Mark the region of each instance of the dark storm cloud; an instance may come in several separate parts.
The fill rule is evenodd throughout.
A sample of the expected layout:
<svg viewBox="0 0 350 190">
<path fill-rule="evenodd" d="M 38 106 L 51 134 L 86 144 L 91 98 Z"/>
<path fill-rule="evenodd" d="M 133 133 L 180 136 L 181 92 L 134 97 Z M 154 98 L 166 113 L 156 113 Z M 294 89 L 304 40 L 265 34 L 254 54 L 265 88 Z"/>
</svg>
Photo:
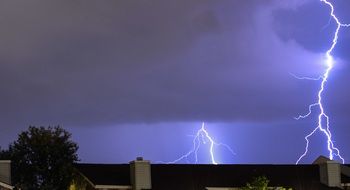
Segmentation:
<svg viewBox="0 0 350 190">
<path fill-rule="evenodd" d="M 6 125 L 56 123 L 71 125 L 96 125 L 105 123 L 128 122 L 196 121 L 202 119 L 216 121 L 248 120 L 252 121 L 290 118 L 304 109 L 305 105 L 313 101 L 315 89 L 310 82 L 302 83 L 292 78 L 288 73 L 317 76 L 323 67 L 319 62 L 322 58 L 319 52 L 308 49 L 292 38 L 284 37 L 277 32 L 283 30 L 285 26 L 276 21 L 276 11 L 286 11 L 296 9 L 306 1 L 296 1 L 285 3 L 278 1 L 211 1 L 207 0 L 175 1 L 152 0 L 130 1 L 10 1 L 2 2 L 0 8 L 0 90 L 0 108 L 1 122 Z M 300 97 L 304 97 L 304 101 L 299 101 Z"/>
</svg>

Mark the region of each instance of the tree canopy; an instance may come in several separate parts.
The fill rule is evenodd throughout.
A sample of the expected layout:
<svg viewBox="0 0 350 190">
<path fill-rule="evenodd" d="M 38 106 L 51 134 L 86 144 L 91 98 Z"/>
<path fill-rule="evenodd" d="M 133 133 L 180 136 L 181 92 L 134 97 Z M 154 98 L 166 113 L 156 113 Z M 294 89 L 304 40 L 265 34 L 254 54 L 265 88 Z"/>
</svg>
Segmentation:
<svg viewBox="0 0 350 190">
<path fill-rule="evenodd" d="M 22 189 L 60 190 L 68 188 L 71 182 L 74 169 L 72 164 L 78 160 L 78 156 L 77 154 L 78 146 L 75 142 L 71 141 L 71 134 L 60 127 L 38 127 L 30 126 L 28 130 L 19 134 L 17 140 L 11 144 L 8 151 L 13 164 L 13 168 L 15 185 Z"/>
</svg>

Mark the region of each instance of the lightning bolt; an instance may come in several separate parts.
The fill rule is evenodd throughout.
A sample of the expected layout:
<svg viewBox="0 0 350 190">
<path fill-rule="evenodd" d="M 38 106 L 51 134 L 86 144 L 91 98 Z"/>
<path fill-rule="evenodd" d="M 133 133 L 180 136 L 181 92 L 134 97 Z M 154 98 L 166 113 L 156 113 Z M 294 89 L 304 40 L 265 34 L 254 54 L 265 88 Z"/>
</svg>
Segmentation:
<svg viewBox="0 0 350 190">
<path fill-rule="evenodd" d="M 198 152 L 201 145 L 201 144 L 205 144 L 209 143 L 210 146 L 209 151 L 211 162 L 213 164 L 217 165 L 218 163 L 217 159 L 215 157 L 215 150 L 214 150 L 216 146 L 222 146 L 226 148 L 232 155 L 235 155 L 234 151 L 227 145 L 222 143 L 218 143 L 214 141 L 214 139 L 210 136 L 208 132 L 205 128 L 205 123 L 203 122 L 201 127 L 197 132 L 193 139 L 193 146 L 191 150 L 177 159 L 173 161 L 164 163 L 171 164 L 177 163 L 185 159 L 188 163 L 188 158 L 192 156 L 194 156 L 195 162 L 196 165 L 198 162 Z"/>
<path fill-rule="evenodd" d="M 338 36 L 339 32 L 342 27 L 350 27 L 350 24 L 343 24 L 337 17 L 334 12 L 334 5 L 327 0 L 319 0 L 330 8 L 330 18 L 334 20 L 337 26 L 333 37 L 332 44 L 328 50 L 326 51 L 325 56 L 326 60 L 325 60 L 327 68 L 322 76 L 318 78 L 298 77 L 294 76 L 298 79 L 317 80 L 322 80 L 320 86 L 317 96 L 317 102 L 309 105 L 309 111 L 307 114 L 296 117 L 297 120 L 306 118 L 311 114 L 313 109 L 317 107 L 320 111 L 318 117 L 318 124 L 316 128 L 312 132 L 305 136 L 306 144 L 304 152 L 295 163 L 298 164 L 304 156 L 308 153 L 309 145 L 309 138 L 319 130 L 327 137 L 327 149 L 329 153 L 329 157 L 332 161 L 337 156 L 344 164 L 344 158 L 340 154 L 339 148 L 336 148 L 333 142 L 331 133 L 330 128 L 329 116 L 325 112 L 324 107 L 322 103 L 322 96 L 325 89 L 325 85 L 330 73 L 333 68 L 334 64 L 334 60 L 332 54 L 333 51 L 337 44 L 338 40 Z"/>
</svg>

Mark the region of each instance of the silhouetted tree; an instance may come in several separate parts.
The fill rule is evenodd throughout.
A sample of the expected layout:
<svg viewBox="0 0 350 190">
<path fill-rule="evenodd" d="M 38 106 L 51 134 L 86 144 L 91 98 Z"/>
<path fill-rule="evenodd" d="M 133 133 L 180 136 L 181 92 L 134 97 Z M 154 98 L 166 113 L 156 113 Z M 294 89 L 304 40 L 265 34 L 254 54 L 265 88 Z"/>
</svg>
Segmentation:
<svg viewBox="0 0 350 190">
<path fill-rule="evenodd" d="M 61 190 L 67 190 L 72 180 L 74 168 L 72 164 L 78 160 L 77 152 L 78 148 L 77 144 L 70 140 L 71 134 L 60 127 L 35 127 L 31 126 L 28 130 L 23 132 L 18 135 L 18 139 L 10 145 L 9 150 L 13 166 L 14 177 L 15 185 L 22 189 Z"/>
</svg>

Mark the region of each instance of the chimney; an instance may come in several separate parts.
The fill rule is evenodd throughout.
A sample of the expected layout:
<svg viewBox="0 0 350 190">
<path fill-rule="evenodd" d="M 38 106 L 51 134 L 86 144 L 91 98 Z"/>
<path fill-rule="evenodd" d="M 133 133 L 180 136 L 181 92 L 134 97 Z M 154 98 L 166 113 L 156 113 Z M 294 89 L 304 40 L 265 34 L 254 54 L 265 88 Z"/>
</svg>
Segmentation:
<svg viewBox="0 0 350 190">
<path fill-rule="evenodd" d="M 0 160 L 0 182 L 6 183 L 7 185 L 11 185 L 11 161 L 9 160 Z"/>
<path fill-rule="evenodd" d="M 321 163 L 319 164 L 320 174 L 320 181 L 321 183 L 326 185 L 329 187 L 341 187 L 341 175 L 340 164 L 334 161 L 327 161 L 323 163 Z"/>
<path fill-rule="evenodd" d="M 130 162 L 130 172 L 131 182 L 133 189 L 134 190 L 149 190 L 152 188 L 151 183 L 151 166 L 150 161 L 145 160 L 144 161 L 142 157 L 137 157 L 137 159 L 133 161 Z"/>
</svg>

